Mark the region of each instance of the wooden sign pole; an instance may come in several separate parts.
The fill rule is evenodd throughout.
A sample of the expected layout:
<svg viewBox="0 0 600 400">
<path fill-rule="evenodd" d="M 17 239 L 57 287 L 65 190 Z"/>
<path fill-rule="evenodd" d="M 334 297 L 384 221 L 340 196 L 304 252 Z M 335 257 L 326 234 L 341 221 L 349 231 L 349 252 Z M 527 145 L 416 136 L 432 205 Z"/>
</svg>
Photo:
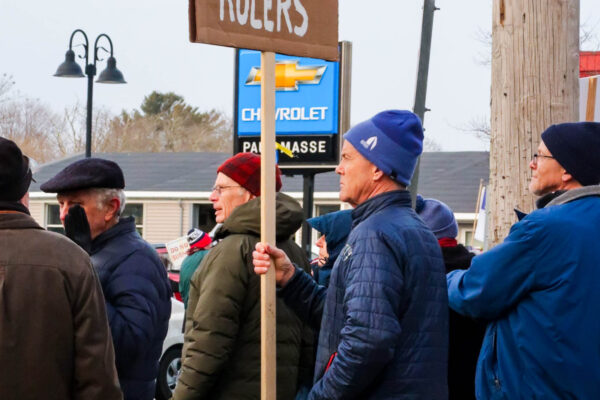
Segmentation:
<svg viewBox="0 0 600 400">
<path fill-rule="evenodd" d="M 275 226 L 275 157 L 276 153 L 275 138 L 275 52 L 261 52 L 261 59 L 261 195 L 261 241 L 274 245 L 276 241 Z M 275 294 L 276 286 L 274 266 L 272 264 L 267 274 L 261 275 L 261 400 L 276 400 L 276 311 Z"/>
</svg>

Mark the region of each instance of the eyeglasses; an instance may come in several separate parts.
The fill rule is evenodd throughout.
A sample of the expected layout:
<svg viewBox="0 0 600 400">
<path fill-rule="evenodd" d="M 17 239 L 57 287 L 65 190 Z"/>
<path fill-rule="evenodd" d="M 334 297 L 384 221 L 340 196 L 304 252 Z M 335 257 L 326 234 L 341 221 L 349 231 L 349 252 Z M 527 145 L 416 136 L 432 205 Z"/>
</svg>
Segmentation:
<svg viewBox="0 0 600 400">
<path fill-rule="evenodd" d="M 554 157 L 545 155 L 537 154 L 538 153 L 534 154 L 533 153 L 533 157 L 532 161 L 534 165 L 537 165 L 538 161 L 538 158 L 543 158 L 554 159 Z"/>
<path fill-rule="evenodd" d="M 212 192 L 216 192 L 219 197 L 222 193 L 222 191 L 226 189 L 238 187 L 238 188 L 242 186 L 238 185 L 236 185 L 222 186 L 216 185 L 212 188 Z"/>
</svg>

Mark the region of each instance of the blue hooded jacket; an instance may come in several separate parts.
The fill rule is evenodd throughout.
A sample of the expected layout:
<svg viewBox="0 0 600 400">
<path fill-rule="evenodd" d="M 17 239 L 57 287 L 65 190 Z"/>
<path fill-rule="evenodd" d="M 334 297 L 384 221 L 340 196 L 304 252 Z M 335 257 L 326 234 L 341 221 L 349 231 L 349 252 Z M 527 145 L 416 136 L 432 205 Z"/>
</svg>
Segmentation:
<svg viewBox="0 0 600 400">
<path fill-rule="evenodd" d="M 352 212 L 353 227 L 346 244 L 333 267 L 329 289 L 316 284 L 309 275 L 298 269 L 290 281 L 280 292 L 288 305 L 320 331 L 315 372 L 315 383 L 308 397 L 312 400 L 323 399 L 409 399 L 438 400 L 447 399 L 448 308 L 444 266 L 438 242 L 430 231 L 411 208 L 410 194 L 406 191 L 393 191 L 378 195 L 361 204 Z"/>
<path fill-rule="evenodd" d="M 328 259 L 324 265 L 320 267 L 313 267 L 313 274 L 315 279 L 319 284 L 327 287 L 329 284 L 330 276 L 333 266 L 345 244 L 352 227 L 352 209 L 333 212 L 306 220 L 311 226 L 325 236 L 326 244 L 327 242 Z"/>
<path fill-rule="evenodd" d="M 600 246 L 600 187 L 594 186 L 568 191 L 551 201 L 545 208 L 534 211 L 513 226 L 504 242 L 491 250 L 474 258 L 470 269 L 452 271 L 447 276 L 450 307 L 462 315 L 490 319 L 478 361 L 476 383 L 476 394 L 478 400 L 505 399 L 515 400 L 522 399 L 597 399 L 600 395 Z"/>
<path fill-rule="evenodd" d="M 153 400 L 155 392 L 155 382 L 158 372 L 158 361 L 162 351 L 163 342 L 167 332 L 171 309 L 171 291 L 168 281 L 166 271 L 155 250 L 136 233 L 134 220 L 130 217 L 121 219 L 117 224 L 94 239 L 92 243 L 91 261 L 98 274 L 105 298 L 107 315 L 113 339 L 117 372 L 125 400 Z"/>
</svg>

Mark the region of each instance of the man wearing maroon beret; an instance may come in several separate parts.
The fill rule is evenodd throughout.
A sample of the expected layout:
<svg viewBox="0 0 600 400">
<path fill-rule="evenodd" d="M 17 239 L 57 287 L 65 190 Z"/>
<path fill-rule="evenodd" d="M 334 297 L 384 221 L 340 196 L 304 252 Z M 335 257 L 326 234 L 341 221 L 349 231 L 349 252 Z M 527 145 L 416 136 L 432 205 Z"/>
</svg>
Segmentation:
<svg viewBox="0 0 600 400">
<path fill-rule="evenodd" d="M 205 257 L 191 280 L 189 294 L 181 372 L 172 399 L 260 399 L 260 278 L 253 273 L 252 252 L 260 236 L 260 156 L 250 153 L 240 153 L 225 161 L 218 169 L 215 184 L 209 198 L 213 204 L 217 223 L 224 224 L 215 232 L 215 240 L 220 241 Z M 277 318 L 277 398 L 283 400 L 294 399 L 299 384 L 309 382 L 312 377 L 312 331 L 279 299 L 276 306 Z M 277 242 L 298 266 L 309 271 L 308 261 L 300 247 L 290 239 L 303 223 L 303 210 L 297 201 L 279 192 L 276 198 Z M 281 190 L 280 170 L 276 168 L 276 191 Z"/>
</svg>

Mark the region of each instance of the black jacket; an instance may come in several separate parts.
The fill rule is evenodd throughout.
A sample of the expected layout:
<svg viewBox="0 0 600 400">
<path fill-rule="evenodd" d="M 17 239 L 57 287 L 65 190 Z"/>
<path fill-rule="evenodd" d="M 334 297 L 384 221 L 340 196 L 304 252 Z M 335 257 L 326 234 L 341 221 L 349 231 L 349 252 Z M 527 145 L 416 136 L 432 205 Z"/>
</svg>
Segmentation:
<svg viewBox="0 0 600 400">
<path fill-rule="evenodd" d="M 449 320 L 449 355 L 448 376 L 449 400 L 464 400 L 475 399 L 475 372 L 479 353 L 485 332 L 486 323 L 462 316 L 450 309 Z M 468 251 L 462 244 L 452 247 L 441 247 L 447 273 L 457 269 L 468 269 L 475 254 Z"/>
</svg>

